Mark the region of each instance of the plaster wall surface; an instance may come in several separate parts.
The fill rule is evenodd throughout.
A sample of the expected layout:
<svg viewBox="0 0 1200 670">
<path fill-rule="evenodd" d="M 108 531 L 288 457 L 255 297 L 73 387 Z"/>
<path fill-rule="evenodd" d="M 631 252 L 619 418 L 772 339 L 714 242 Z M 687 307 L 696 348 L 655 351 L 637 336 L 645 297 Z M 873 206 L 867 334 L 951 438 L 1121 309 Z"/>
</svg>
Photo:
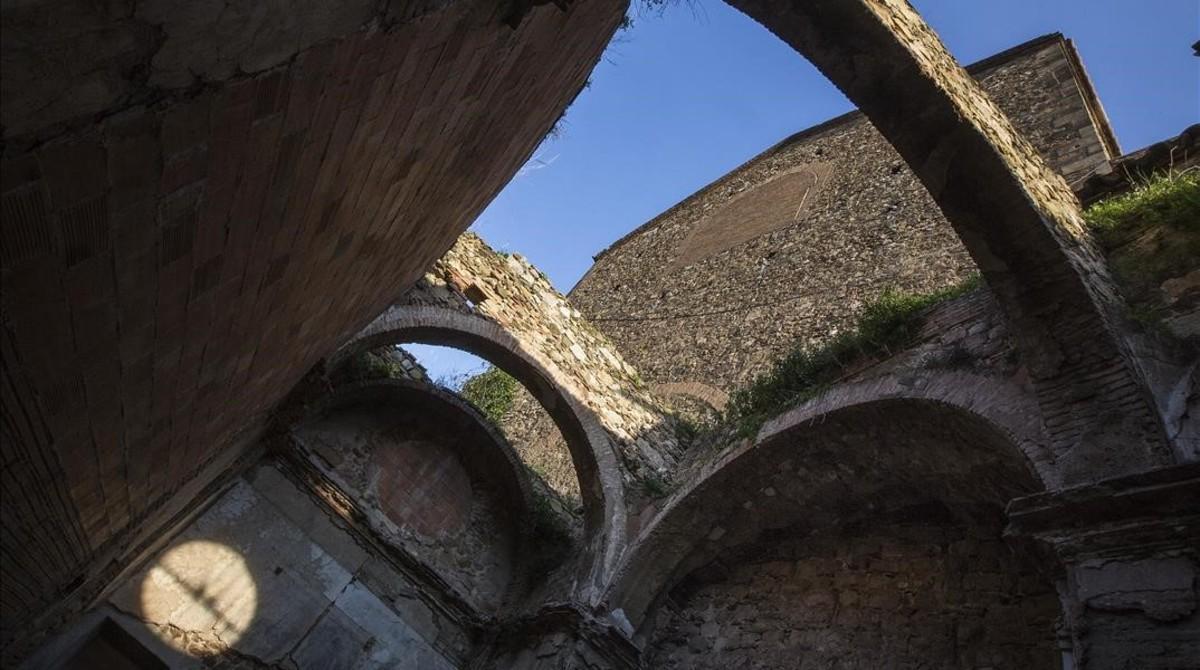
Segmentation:
<svg viewBox="0 0 1200 670">
<path fill-rule="evenodd" d="M 1072 566 L 1069 588 L 1078 605 L 1074 615 L 1078 617 L 1080 633 L 1079 655 L 1087 660 L 1089 670 L 1111 670 L 1132 667 L 1185 667 L 1200 660 L 1200 596 L 1197 585 L 1200 565 L 1191 547 L 1164 552 L 1159 557 L 1091 558 Z"/>
<path fill-rule="evenodd" d="M 1086 485 L 1047 492 L 1011 501 L 1007 509 L 1006 537 L 1034 538 L 1053 550 L 1065 569 L 1058 586 L 1063 606 L 1063 628 L 1070 633 L 1072 658 L 1078 668 L 1109 670 L 1121 668 L 1191 668 L 1200 660 L 1200 565 L 1196 552 L 1200 549 L 1200 511 L 1195 504 L 1200 487 L 1200 463 L 1191 463 Z"/>
<path fill-rule="evenodd" d="M 372 22 L 382 25 L 420 16 L 449 3 L 423 0 L 380 3 L 358 0 L 332 7 L 322 2 L 285 1 L 269 3 L 233 2 L 222 6 L 161 0 L 139 3 L 122 1 L 100 5 L 72 0 L 65 2 L 24 2 L 5 7 L 3 25 L 5 31 L 3 96 L 3 121 L 5 139 L 32 135 L 46 137 L 67 128 L 86 125 L 95 114 L 104 114 L 133 100 L 148 100 L 197 86 L 229 80 L 243 73 L 258 73 L 286 63 L 296 54 L 326 40 L 355 31 Z"/>
</svg>

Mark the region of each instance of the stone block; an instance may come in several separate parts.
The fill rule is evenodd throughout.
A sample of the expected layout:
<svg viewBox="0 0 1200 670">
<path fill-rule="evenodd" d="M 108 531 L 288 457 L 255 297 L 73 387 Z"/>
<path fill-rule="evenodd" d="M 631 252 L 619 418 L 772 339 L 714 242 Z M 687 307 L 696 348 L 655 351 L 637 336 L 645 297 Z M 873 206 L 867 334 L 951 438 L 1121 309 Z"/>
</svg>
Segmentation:
<svg viewBox="0 0 1200 670">
<path fill-rule="evenodd" d="M 1180 619 L 1193 613 L 1198 605 L 1195 582 L 1197 572 L 1195 561 L 1184 557 L 1130 561 L 1088 561 L 1079 565 L 1073 572 L 1077 588 L 1077 598 L 1090 608 L 1109 611 L 1139 610 L 1155 620 L 1168 621 Z"/>
</svg>

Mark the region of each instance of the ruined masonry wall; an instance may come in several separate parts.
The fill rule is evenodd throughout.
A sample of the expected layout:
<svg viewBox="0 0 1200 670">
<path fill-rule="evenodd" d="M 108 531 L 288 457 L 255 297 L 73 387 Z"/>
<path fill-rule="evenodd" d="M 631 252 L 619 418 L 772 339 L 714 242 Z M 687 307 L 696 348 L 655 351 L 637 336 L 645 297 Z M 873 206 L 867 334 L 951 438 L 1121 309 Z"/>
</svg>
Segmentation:
<svg viewBox="0 0 1200 670">
<path fill-rule="evenodd" d="M 556 382 L 593 412 L 615 442 L 628 474 L 639 476 L 666 476 L 676 463 L 680 450 L 671 417 L 647 389 L 635 368 L 628 364 L 609 339 L 589 324 L 534 266 L 518 255 L 501 255 L 490 248 L 478 237 L 465 233 L 404 300 L 405 304 L 436 305 L 472 313 L 497 323 L 525 346 L 526 352 L 554 373 Z M 553 435 L 553 431 L 524 430 L 525 434 Z M 559 449 L 544 439 L 545 450 Z M 529 412 L 526 420 L 538 421 L 536 413 Z M 518 451 L 528 452 L 530 446 L 517 444 Z"/>
<path fill-rule="evenodd" d="M 804 669 L 943 668 L 1049 668 L 1058 666 L 1053 630 L 1059 602 L 1049 582 L 1023 568 L 1001 541 L 953 528 L 914 525 L 885 528 L 857 536 L 814 536 L 789 539 L 765 548 L 749 561 L 736 565 L 724 579 L 699 586 L 662 610 L 647 651 L 648 666 L 668 670 L 754 667 L 761 670 Z"/>
<path fill-rule="evenodd" d="M 564 438 L 550 416 L 524 387 L 518 386 L 510 408 L 498 426 L 525 463 L 552 489 L 565 498 L 568 504 L 574 508 L 581 509 L 581 499 L 578 480 Z"/>
<path fill-rule="evenodd" d="M 702 382 L 728 392 L 768 369 L 796 343 L 817 344 L 851 327 L 864 305 L 889 286 L 923 293 L 955 284 L 976 270 L 972 260 L 931 197 L 893 148 L 863 116 L 854 113 L 793 136 L 685 200 L 599 254 L 593 267 L 570 293 L 571 302 L 613 341 L 651 384 Z M 1095 124 L 1096 112 L 1089 108 L 1068 43 L 1050 35 L 972 68 L 982 86 L 1055 169 L 1074 181 L 1106 163 L 1108 153 Z M 737 228 L 749 219 L 757 222 L 762 234 L 747 241 L 737 237 Z M 709 253 L 695 260 L 697 247 Z"/>
<path fill-rule="evenodd" d="M 579 482 L 565 439 L 549 414 L 523 385 L 517 384 L 511 407 L 498 427 L 524 463 L 573 509 L 582 507 Z M 431 274 L 423 277 L 404 297 L 404 304 L 440 307 L 462 312 L 474 312 L 470 302 L 442 279 Z"/>
</svg>

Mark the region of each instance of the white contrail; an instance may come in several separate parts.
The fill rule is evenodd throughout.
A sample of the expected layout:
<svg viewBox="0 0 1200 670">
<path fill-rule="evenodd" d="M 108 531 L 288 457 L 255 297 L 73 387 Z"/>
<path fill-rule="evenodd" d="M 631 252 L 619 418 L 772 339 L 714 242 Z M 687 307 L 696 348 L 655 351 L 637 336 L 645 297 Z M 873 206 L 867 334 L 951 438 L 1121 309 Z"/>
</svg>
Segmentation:
<svg viewBox="0 0 1200 670">
<path fill-rule="evenodd" d="M 516 177 L 521 177 L 533 171 L 539 170 L 548 167 L 556 161 L 560 154 L 556 154 L 551 158 L 544 160 L 535 155 L 524 165 L 516 172 Z"/>
</svg>

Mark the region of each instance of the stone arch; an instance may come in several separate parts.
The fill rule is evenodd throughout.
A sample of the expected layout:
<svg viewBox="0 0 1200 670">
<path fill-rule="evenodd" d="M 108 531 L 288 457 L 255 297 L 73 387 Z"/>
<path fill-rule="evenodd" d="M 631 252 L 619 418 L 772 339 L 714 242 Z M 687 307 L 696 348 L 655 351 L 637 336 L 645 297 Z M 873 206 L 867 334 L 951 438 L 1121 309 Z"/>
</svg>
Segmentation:
<svg viewBox="0 0 1200 670">
<path fill-rule="evenodd" d="M 673 584 L 709 559 L 719 548 L 748 542 L 763 533 L 801 523 L 831 523 L 885 492 L 916 501 L 927 495 L 957 503 L 968 516 L 987 506 L 998 515 L 1010 499 L 1045 488 L 1056 476 L 1046 457 L 1045 437 L 1038 427 L 1036 400 L 1014 384 L 966 372 L 936 372 L 927 374 L 897 375 L 840 386 L 769 421 L 756 435 L 694 471 L 634 538 L 609 588 L 606 601 L 616 617 L 640 631 L 656 603 Z M 936 449 L 906 450 L 897 448 L 926 438 Z M 891 441 L 885 433 L 892 429 L 908 437 Z M 807 491 L 793 495 L 785 492 L 784 485 Z"/>
<path fill-rule="evenodd" d="M 859 405 L 889 401 L 919 402 L 946 406 L 973 415 L 1001 436 L 1021 455 L 1043 488 L 1052 489 L 1060 486 L 1062 477 L 1048 445 L 1049 439 L 1040 418 L 1037 400 L 1032 391 L 1011 381 L 972 372 L 933 370 L 884 375 L 861 381 L 841 384 L 813 399 L 788 410 L 764 424 L 755 438 L 756 443 L 768 441 L 780 434 L 807 423 L 816 423 L 835 412 Z"/>
<path fill-rule="evenodd" d="M 661 396 L 681 396 L 699 401 L 711 409 L 718 412 L 723 411 L 729 400 L 729 394 L 715 387 L 696 381 L 689 381 L 685 382 L 674 382 L 651 385 L 651 392 Z"/>
<path fill-rule="evenodd" d="M 1005 314 L 1047 423 L 1052 427 L 1049 446 L 1057 458 L 1075 461 L 1070 484 L 1172 464 L 1176 459 L 1164 428 L 1165 401 L 1151 393 L 1144 365 L 1123 334 L 1120 299 L 1103 260 L 1085 229 L 1077 200 L 1063 179 L 1051 170 L 1005 116 L 958 64 L 913 8 L 900 0 L 727 0 L 807 58 L 855 104 L 907 162 L 944 213 L 980 269 Z M 1068 391 L 1077 387 L 1090 390 L 1085 395 Z"/>
<path fill-rule="evenodd" d="M 345 357 L 392 344 L 419 343 L 454 347 L 481 357 L 508 373 L 525 386 L 552 418 L 565 439 L 578 477 L 583 504 L 587 555 L 591 557 L 588 577 L 583 586 L 587 598 L 595 597 L 624 545 L 626 514 L 622 478 L 615 450 L 606 432 L 594 414 L 557 379 L 554 373 L 526 351 L 519 341 L 497 324 L 482 318 L 441 307 L 400 305 L 391 307 L 330 357 L 329 366 L 333 370 Z"/>
</svg>

